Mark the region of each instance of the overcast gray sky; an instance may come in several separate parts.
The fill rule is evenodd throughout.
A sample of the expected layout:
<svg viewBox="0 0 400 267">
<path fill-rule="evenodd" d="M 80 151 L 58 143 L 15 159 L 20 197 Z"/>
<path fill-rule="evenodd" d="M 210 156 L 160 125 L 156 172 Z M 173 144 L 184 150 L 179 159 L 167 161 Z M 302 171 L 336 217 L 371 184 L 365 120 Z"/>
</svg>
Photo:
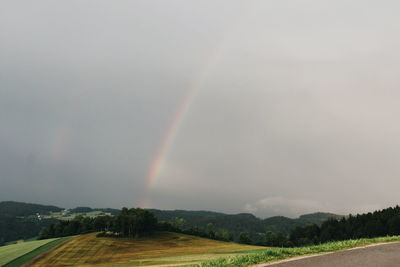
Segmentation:
<svg viewBox="0 0 400 267">
<path fill-rule="evenodd" d="M 83 206 L 106 207 L 136 206 L 143 202 L 149 207 L 164 209 L 214 210 L 230 213 L 251 212 L 261 217 L 276 215 L 297 216 L 308 212 L 327 211 L 343 214 L 368 211 L 399 203 L 400 173 L 400 74 L 400 3 L 396 1 L 339 0 L 201 1 L 152 1 L 72 1 L 9 1 L 0 2 L 0 199 L 59 205 L 63 207 Z M 157 179 L 150 188 L 146 183 L 146 177 L 180 105 L 194 83 L 197 90 L 184 113 L 170 143 Z"/>
</svg>

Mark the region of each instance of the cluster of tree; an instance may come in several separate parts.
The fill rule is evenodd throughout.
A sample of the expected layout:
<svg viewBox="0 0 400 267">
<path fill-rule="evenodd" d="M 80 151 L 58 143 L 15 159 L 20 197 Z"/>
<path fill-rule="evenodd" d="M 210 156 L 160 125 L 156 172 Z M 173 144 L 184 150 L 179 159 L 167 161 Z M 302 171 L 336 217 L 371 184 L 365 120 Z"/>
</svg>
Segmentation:
<svg viewBox="0 0 400 267">
<path fill-rule="evenodd" d="M 123 208 L 119 214 L 114 216 L 98 216 L 94 218 L 89 217 L 77 216 L 73 220 L 56 222 L 42 229 L 39 238 L 43 239 L 57 237 L 73 235 L 94 232 L 103 232 L 103 235 L 108 235 L 124 237 L 136 237 L 150 234 L 157 229 L 157 220 L 150 211 L 138 208 L 127 209 L 129 208 Z"/>
<path fill-rule="evenodd" d="M 351 239 L 375 237 L 389 235 L 400 235 L 400 206 L 393 207 L 365 214 L 357 215 L 356 216 L 350 215 L 346 218 L 339 219 L 330 219 L 324 222 L 321 226 L 315 225 L 297 228 L 292 231 L 289 238 L 292 244 L 296 246 L 300 246 L 320 243 L 330 241 Z"/>
<path fill-rule="evenodd" d="M 10 216 L 6 216 L 0 215 L 0 245 L 4 245 L 7 242 L 24 239 L 28 239 L 37 236 L 42 228 L 47 226 L 56 221 L 57 220 L 49 219 L 43 220 L 39 220 L 35 218 L 30 218 Z"/>
</svg>

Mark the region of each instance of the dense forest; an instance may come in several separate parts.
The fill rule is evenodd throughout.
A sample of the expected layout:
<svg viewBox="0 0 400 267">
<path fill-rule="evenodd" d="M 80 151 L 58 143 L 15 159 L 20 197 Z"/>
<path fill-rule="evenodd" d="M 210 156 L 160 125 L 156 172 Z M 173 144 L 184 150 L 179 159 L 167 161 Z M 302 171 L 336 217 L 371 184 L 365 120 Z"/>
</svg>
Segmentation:
<svg viewBox="0 0 400 267">
<path fill-rule="evenodd" d="M 400 207 L 398 206 L 364 214 L 350 215 L 348 217 L 337 220 L 338 219 L 330 219 L 326 221 L 320 226 L 314 225 L 303 227 L 299 227 L 295 229 L 290 233 L 289 240 L 293 245 L 298 246 L 321 243 L 329 241 L 374 237 L 390 235 L 400 235 Z"/>
<path fill-rule="evenodd" d="M 34 218 L 30 218 L 10 216 L 4 216 L 0 215 L 0 245 L 4 245 L 5 243 L 10 241 L 19 240 L 32 238 L 37 236 L 41 229 L 57 221 L 53 219 L 39 220 Z"/>
<path fill-rule="evenodd" d="M 62 210 L 61 208 L 53 206 L 36 204 L 8 201 L 0 202 L 0 245 L 4 245 L 6 242 L 36 237 L 41 229 L 57 221 L 53 219 L 47 219 L 39 220 L 36 215 L 37 213 L 44 214 L 48 214 L 51 212 L 57 212 Z"/>
</svg>

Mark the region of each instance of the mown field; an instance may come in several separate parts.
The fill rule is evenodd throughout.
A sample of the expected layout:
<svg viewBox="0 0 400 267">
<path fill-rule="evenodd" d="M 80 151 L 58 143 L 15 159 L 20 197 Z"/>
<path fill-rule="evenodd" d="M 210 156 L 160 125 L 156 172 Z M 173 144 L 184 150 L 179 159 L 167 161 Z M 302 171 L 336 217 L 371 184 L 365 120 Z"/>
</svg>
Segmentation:
<svg viewBox="0 0 400 267">
<path fill-rule="evenodd" d="M 2 266 L 11 261 L 38 248 L 44 245 L 57 239 L 59 238 L 53 238 L 55 239 L 38 240 L 34 241 L 22 242 L 14 244 L 4 246 L 0 247 L 0 266 Z"/>
<path fill-rule="evenodd" d="M 75 238 L 57 248 L 35 262 L 31 265 L 36 267 L 76 265 L 85 266 L 152 266 L 173 265 L 196 264 L 207 260 L 243 254 L 253 250 L 266 249 L 262 247 L 243 245 L 227 242 L 223 242 L 191 236 L 173 233 L 163 232 L 151 238 L 140 239 L 110 238 L 107 237 L 97 238 L 95 233 L 83 235 Z"/>
</svg>

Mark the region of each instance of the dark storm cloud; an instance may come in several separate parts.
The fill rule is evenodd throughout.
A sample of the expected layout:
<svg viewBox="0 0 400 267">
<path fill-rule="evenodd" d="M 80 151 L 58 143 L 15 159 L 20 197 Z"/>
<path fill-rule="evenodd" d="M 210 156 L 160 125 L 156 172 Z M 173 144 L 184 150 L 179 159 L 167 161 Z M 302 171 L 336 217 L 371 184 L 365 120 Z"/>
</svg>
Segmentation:
<svg viewBox="0 0 400 267">
<path fill-rule="evenodd" d="M 148 193 L 152 207 L 160 208 L 209 209 L 230 212 L 252 211 L 261 216 L 281 214 L 293 216 L 319 210 L 342 213 L 355 212 L 397 204 L 399 141 L 400 127 L 396 122 L 400 112 L 398 87 L 400 83 L 397 72 L 399 62 L 400 24 L 396 11 L 399 7 L 396 1 L 142 1 L 3 1 L 0 11 L 0 200 L 19 200 L 55 204 L 67 207 L 81 205 L 118 207 L 122 205 L 136 206 Z M 153 188 L 146 194 L 145 178 L 182 97 L 206 65 L 209 73 L 202 81 L 167 154 L 164 166 Z"/>
</svg>

